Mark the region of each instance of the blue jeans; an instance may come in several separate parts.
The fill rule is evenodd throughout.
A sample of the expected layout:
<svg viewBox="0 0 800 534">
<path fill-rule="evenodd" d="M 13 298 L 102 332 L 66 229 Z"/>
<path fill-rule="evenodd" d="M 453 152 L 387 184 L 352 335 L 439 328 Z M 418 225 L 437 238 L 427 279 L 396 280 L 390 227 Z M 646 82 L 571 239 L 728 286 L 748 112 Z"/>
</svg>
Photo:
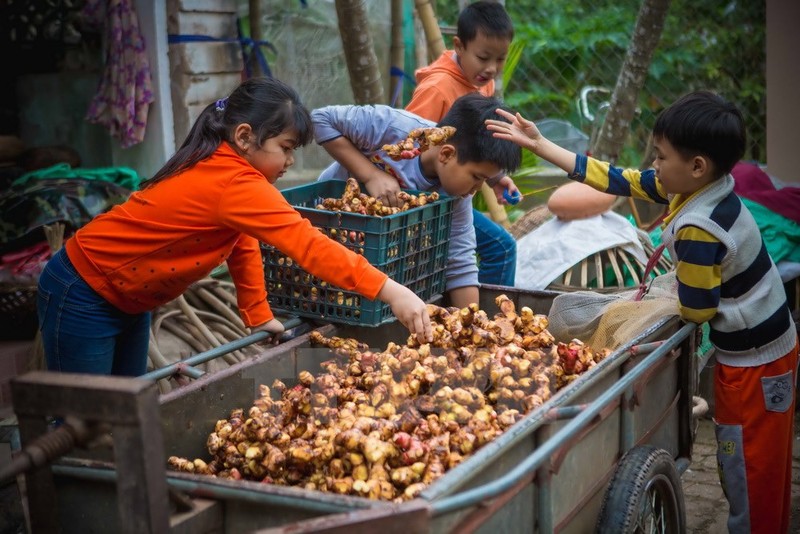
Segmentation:
<svg viewBox="0 0 800 534">
<path fill-rule="evenodd" d="M 489 284 L 513 287 L 515 282 L 516 258 L 516 240 L 508 231 L 478 210 L 473 209 L 474 226 L 476 234 L 479 272 L 479 282 L 483 284 Z"/>
<path fill-rule="evenodd" d="M 113 306 L 94 291 L 75 270 L 63 248 L 47 263 L 39 279 L 37 301 L 38 317 L 48 370 L 73 373 L 128 376 L 140 376 L 146 372 L 151 312 L 131 315 L 123 312 Z"/>
</svg>

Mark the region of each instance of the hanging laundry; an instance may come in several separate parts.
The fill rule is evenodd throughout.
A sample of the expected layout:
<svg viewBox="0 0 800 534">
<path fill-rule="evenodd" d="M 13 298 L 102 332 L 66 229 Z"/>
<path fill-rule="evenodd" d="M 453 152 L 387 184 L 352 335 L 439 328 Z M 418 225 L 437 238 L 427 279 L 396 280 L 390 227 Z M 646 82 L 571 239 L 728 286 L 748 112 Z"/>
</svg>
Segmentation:
<svg viewBox="0 0 800 534">
<path fill-rule="evenodd" d="M 141 142 L 144 136 L 149 106 L 154 100 L 151 77 L 145 46 L 133 0 L 88 0 L 81 13 L 85 23 L 104 28 L 106 36 L 105 70 L 96 95 L 92 99 L 85 119 L 89 122 L 105 126 L 113 137 L 118 140 L 124 149 Z"/>
</svg>

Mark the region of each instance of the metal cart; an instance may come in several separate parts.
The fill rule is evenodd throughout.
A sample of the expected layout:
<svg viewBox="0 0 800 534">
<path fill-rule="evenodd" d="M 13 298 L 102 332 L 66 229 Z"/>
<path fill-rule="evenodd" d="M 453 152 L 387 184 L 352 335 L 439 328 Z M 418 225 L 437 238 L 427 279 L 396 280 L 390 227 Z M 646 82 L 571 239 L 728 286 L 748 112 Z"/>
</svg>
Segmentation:
<svg viewBox="0 0 800 534">
<path fill-rule="evenodd" d="M 657 321 L 587 373 L 554 395 L 551 399 L 426 488 L 417 499 L 399 504 L 296 488 L 165 471 L 166 483 L 172 496 L 170 531 L 174 532 L 438 532 L 533 532 L 537 533 L 633 532 L 637 525 L 651 532 L 680 532 L 686 520 L 680 476 L 690 463 L 693 438 L 692 404 L 697 381 L 696 324 L 682 324 L 676 316 Z M 161 425 L 151 429 L 152 439 L 138 435 L 136 443 L 149 443 L 149 452 L 163 439 L 163 453 L 154 456 L 160 462 L 167 456 L 206 457 L 205 441 L 218 419 L 226 417 L 232 409 L 251 405 L 261 384 L 271 384 L 276 377 L 290 385 L 300 370 L 316 370 L 328 354 L 327 349 L 311 348 L 307 334 L 265 350 L 261 355 L 210 375 L 189 371 L 197 379 L 158 398 Z M 129 459 L 76 450 L 51 465 L 56 507 L 50 511 L 62 532 L 132 532 L 128 517 L 140 514 L 119 504 L 123 493 L 117 490 L 124 474 L 131 476 L 131 467 L 117 468 Z M 372 329 L 325 325 L 318 328 L 326 336 L 356 337 L 374 346 L 385 346 L 388 341 L 402 341 L 407 333 L 396 322 Z M 491 287 L 482 289 L 482 309 L 491 309 L 496 296 L 504 292 L 519 308 L 527 305 L 537 313 L 547 313 L 556 293 Z M 141 512 L 140 517 L 152 518 L 142 528 L 159 532 L 162 514 Z M 153 496 L 144 490 L 144 498 L 127 500 L 135 506 L 152 506 Z M 180 513 L 196 516 L 194 522 L 175 519 Z M 26 418 L 19 419 L 23 438 L 32 434 L 23 428 Z M 141 484 L 153 479 L 150 466 Z M 138 452 L 133 459 L 148 463 Z M 158 495 L 165 493 L 157 482 Z"/>
</svg>

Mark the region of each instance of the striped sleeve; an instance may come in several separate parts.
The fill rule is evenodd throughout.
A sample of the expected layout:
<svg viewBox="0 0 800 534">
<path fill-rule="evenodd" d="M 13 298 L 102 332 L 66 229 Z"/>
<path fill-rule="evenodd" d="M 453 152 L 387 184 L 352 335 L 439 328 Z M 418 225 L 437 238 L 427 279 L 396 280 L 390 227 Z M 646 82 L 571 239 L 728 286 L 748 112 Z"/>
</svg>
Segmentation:
<svg viewBox="0 0 800 534">
<path fill-rule="evenodd" d="M 620 196 L 639 198 L 652 202 L 662 204 L 668 204 L 668 199 L 653 169 L 642 171 L 635 169 L 625 169 L 613 166 L 606 162 L 582 155 L 577 155 L 574 173 L 570 175 L 571 179 L 582 182 L 600 191 Z"/>
<path fill-rule="evenodd" d="M 676 274 L 678 281 L 678 294 L 680 315 L 682 319 L 700 324 L 709 320 L 716 314 L 720 302 L 721 284 L 721 263 L 727 251 L 727 247 L 706 231 L 695 226 L 685 226 L 676 233 L 675 251 L 677 259 Z"/>
</svg>

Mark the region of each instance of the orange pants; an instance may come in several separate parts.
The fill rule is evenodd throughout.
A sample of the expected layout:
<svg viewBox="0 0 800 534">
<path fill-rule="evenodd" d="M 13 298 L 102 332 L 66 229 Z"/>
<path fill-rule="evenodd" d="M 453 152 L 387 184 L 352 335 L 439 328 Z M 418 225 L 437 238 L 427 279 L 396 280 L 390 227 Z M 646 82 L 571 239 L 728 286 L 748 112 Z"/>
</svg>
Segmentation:
<svg viewBox="0 0 800 534">
<path fill-rule="evenodd" d="M 731 534 L 783 534 L 788 532 L 790 514 L 793 431 L 798 364 L 798 346 L 790 353 L 771 363 L 756 367 L 733 367 L 716 363 L 714 384 L 716 436 L 718 444 L 717 457 L 720 480 L 730 507 L 728 529 Z"/>
</svg>

